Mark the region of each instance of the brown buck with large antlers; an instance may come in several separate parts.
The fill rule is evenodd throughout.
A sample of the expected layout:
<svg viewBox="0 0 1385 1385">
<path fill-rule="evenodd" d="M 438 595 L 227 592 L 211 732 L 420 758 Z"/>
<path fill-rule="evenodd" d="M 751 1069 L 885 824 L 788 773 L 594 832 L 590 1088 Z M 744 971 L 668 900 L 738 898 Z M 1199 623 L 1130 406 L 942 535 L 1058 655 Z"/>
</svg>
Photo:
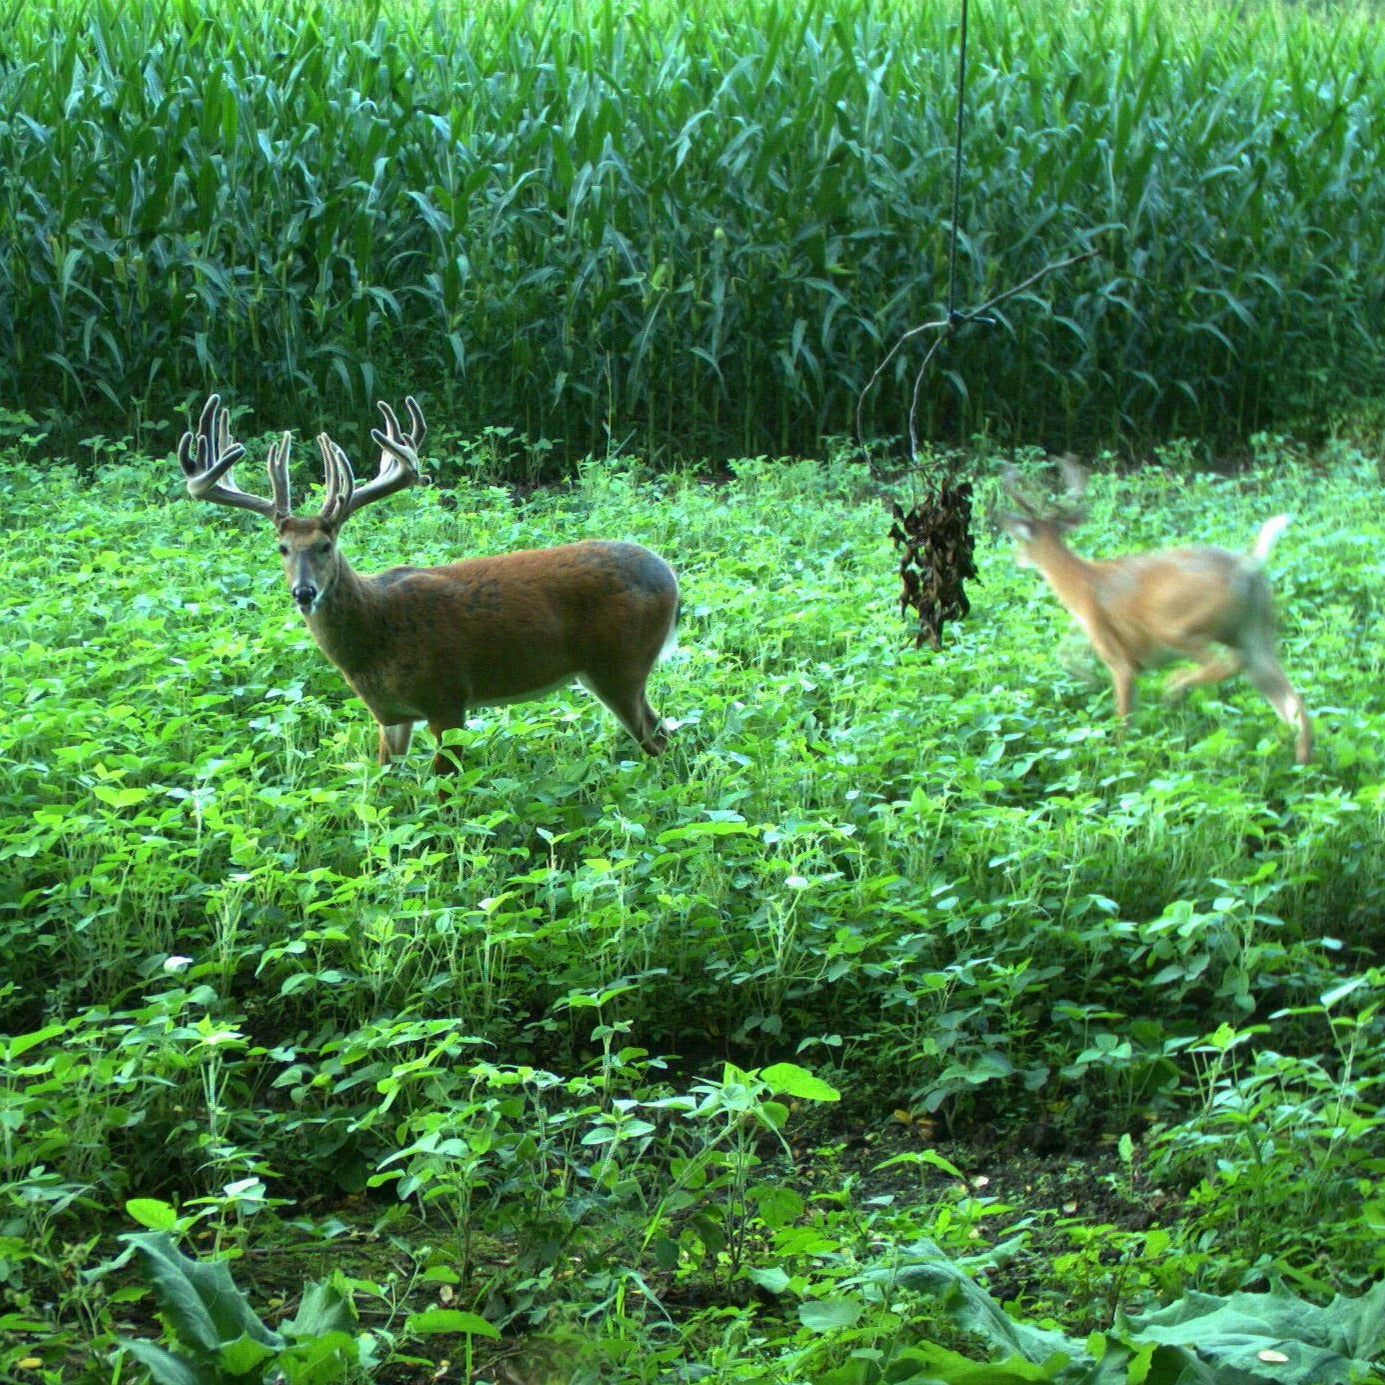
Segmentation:
<svg viewBox="0 0 1385 1385">
<path fill-rule="evenodd" d="M 270 449 L 267 464 L 273 497 L 254 496 L 236 486 L 231 469 L 245 451 L 233 438 L 218 395 L 210 396 L 196 431 L 183 435 L 177 452 L 190 495 L 198 499 L 251 510 L 273 521 L 289 589 L 314 639 L 379 722 L 379 763 L 406 752 L 415 722 L 425 721 L 440 743 L 433 763 L 438 773 L 456 769 L 456 760 L 441 744 L 443 733 L 462 725 L 470 707 L 530 700 L 577 678 L 607 706 L 651 756 L 662 752 L 667 741 L 645 692 L 647 678 L 674 631 L 680 596 L 674 572 L 660 557 L 632 542 L 585 541 L 552 548 L 473 558 L 434 567 L 396 567 L 374 576 L 359 575 L 337 546 L 343 523 L 366 504 L 419 482 L 418 452 L 427 428 L 415 399 L 406 399 L 410 428 L 406 433 L 388 404 L 379 403 L 386 427 L 371 432 L 381 451 L 378 474 L 360 485 L 343 450 L 325 433 L 318 436 L 326 477 L 325 499 L 319 515 L 299 518 L 291 513 L 288 467 L 291 434 L 285 433 Z"/>
<path fill-rule="evenodd" d="M 1266 520 L 1247 554 L 1208 545 L 1147 552 L 1093 562 L 1068 548 L 1065 535 L 1086 516 L 1081 506 L 1044 511 L 1023 492 L 1015 469 L 1007 468 L 1002 483 L 1019 510 L 1002 521 L 1018 541 L 1018 562 L 1037 569 L 1087 635 L 1113 680 L 1117 713 L 1124 723 L 1132 706 L 1136 674 L 1177 658 L 1193 658 L 1197 666 L 1170 679 L 1167 692 L 1174 695 L 1197 683 L 1216 682 L 1243 671 L 1296 734 L 1296 759 L 1302 765 L 1312 758 L 1312 730 L 1305 706 L 1286 678 L 1276 652 L 1274 603 L 1263 565 L 1289 518 L 1283 515 Z M 1061 466 L 1072 499 L 1081 501 L 1087 478 L 1083 469 L 1065 460 Z"/>
</svg>

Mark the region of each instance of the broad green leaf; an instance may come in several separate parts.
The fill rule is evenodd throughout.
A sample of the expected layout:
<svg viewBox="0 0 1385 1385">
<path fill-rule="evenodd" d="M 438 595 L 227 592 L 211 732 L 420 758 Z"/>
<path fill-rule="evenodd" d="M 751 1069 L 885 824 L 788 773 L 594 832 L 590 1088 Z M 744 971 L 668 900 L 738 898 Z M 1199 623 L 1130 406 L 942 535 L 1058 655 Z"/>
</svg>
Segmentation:
<svg viewBox="0 0 1385 1385">
<path fill-rule="evenodd" d="M 178 1341 L 209 1355 L 244 1337 L 270 1349 L 283 1348 L 283 1338 L 268 1329 L 250 1308 L 243 1294 L 236 1288 L 225 1261 L 200 1262 L 183 1255 L 165 1232 L 130 1233 L 121 1238 L 133 1246 L 140 1256 L 162 1312 L 166 1315 Z"/>
<path fill-rule="evenodd" d="M 752 1267 L 746 1271 L 748 1278 L 768 1292 L 774 1294 L 782 1294 L 788 1289 L 792 1281 L 790 1275 L 780 1267 L 768 1267 L 762 1268 Z"/>
<path fill-rule="evenodd" d="M 922 1239 L 904 1247 L 899 1267 L 890 1269 L 903 1284 L 931 1291 L 959 1324 L 1009 1353 L 1021 1356 L 1031 1363 L 1040 1364 L 1060 1355 L 1072 1360 L 1085 1359 L 1084 1345 L 1052 1329 L 1041 1329 L 1011 1318 L 1002 1307 L 931 1241 Z"/>
<path fill-rule="evenodd" d="M 1369 1368 L 1385 1346 L 1385 1284 L 1382 1280 L 1359 1298 L 1335 1297 L 1327 1306 L 1316 1306 L 1283 1289 L 1267 1293 L 1237 1293 L 1223 1298 L 1194 1291 L 1160 1311 L 1128 1318 L 1126 1325 L 1130 1342 L 1152 1341 L 1184 1348 L 1220 1368 L 1241 1371 L 1254 1378 L 1319 1385 L 1344 1384 Z M 1267 1363 L 1262 1352 L 1288 1359 Z"/>
<path fill-rule="evenodd" d="M 753 1205 L 760 1220 L 772 1230 L 788 1225 L 803 1215 L 805 1204 L 801 1195 L 791 1187 L 779 1184 L 764 1184 L 749 1188 L 746 1199 Z"/>
<path fill-rule="evenodd" d="M 826 1332 L 849 1328 L 859 1321 L 864 1311 L 863 1305 L 856 1300 L 841 1298 L 806 1301 L 798 1306 L 798 1316 L 803 1325 L 813 1331 Z"/>
<path fill-rule="evenodd" d="M 311 1281 L 305 1287 L 300 1305 L 294 1317 L 281 1323 L 280 1330 L 285 1337 L 291 1340 L 316 1336 L 330 1332 L 350 1332 L 357 1324 L 357 1315 L 353 1301 L 330 1281 Z"/>
<path fill-rule="evenodd" d="M 450 1309 L 430 1309 L 409 1316 L 406 1322 L 406 1330 L 417 1335 L 448 1334 L 462 1334 L 499 1340 L 500 1332 L 483 1318 L 473 1313 Z"/>
<path fill-rule="evenodd" d="M 149 789 L 136 786 L 128 786 L 114 787 L 106 785 L 96 785 L 93 790 L 94 796 L 101 801 L 117 808 L 129 807 L 144 802 L 149 796 Z"/>
<path fill-rule="evenodd" d="M 326 1331 L 317 1335 L 302 1338 L 291 1343 L 276 1359 L 275 1367 L 283 1376 L 286 1385 L 333 1385 L 337 1382 L 353 1379 L 362 1358 L 362 1347 L 365 1340 L 343 1331 Z"/>
<path fill-rule="evenodd" d="M 133 1220 L 155 1231 L 170 1231 L 176 1226 L 178 1219 L 177 1211 L 169 1204 L 158 1199 L 134 1198 L 126 1200 L 124 1210 Z"/>
<path fill-rule="evenodd" d="M 928 1343 L 910 1348 L 907 1360 L 918 1367 L 915 1377 L 918 1381 L 944 1382 L 948 1385 L 1029 1385 L 1071 1378 L 1069 1357 L 1059 1354 L 1041 1364 L 1028 1362 L 1024 1358 L 1015 1356 L 996 1362 L 973 1360 L 939 1344 Z"/>
<path fill-rule="evenodd" d="M 225 1378 L 212 1363 L 199 1364 L 177 1355 L 156 1344 L 141 1340 L 121 1338 L 118 1343 L 148 1369 L 153 1385 L 225 1385 Z"/>
<path fill-rule="evenodd" d="M 265 1362 L 275 1357 L 282 1348 L 282 1342 L 272 1346 L 252 1339 L 247 1335 L 243 1335 L 234 1341 L 221 1345 L 216 1354 L 217 1363 L 226 1374 L 233 1377 L 247 1377 Z"/>
<path fill-rule="evenodd" d="M 68 1025 L 51 1025 L 42 1029 L 8 1039 L 0 1039 L 0 1052 L 4 1053 L 7 1061 L 13 1062 L 30 1049 L 59 1036 L 66 1032 Z"/>
<path fill-rule="evenodd" d="M 831 1102 L 839 1100 L 840 1092 L 802 1067 L 791 1063 L 778 1063 L 760 1070 L 759 1077 L 775 1093 L 805 1100 Z"/>
</svg>

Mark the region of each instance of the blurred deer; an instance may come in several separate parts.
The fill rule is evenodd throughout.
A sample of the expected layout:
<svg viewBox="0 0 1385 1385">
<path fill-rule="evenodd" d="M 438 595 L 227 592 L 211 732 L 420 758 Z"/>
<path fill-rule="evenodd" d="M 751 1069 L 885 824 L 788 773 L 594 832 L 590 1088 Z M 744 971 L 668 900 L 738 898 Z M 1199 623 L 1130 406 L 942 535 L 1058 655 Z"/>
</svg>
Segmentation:
<svg viewBox="0 0 1385 1385">
<path fill-rule="evenodd" d="M 379 403 L 385 426 L 371 432 L 381 451 L 377 476 L 360 485 L 343 450 L 325 433 L 318 436 L 326 476 L 325 499 L 316 517 L 292 515 L 288 471 L 291 435 L 287 432 L 270 447 L 267 465 L 272 494 L 269 499 L 240 490 L 231 471 L 245 451 L 233 438 L 218 395 L 209 397 L 196 430 L 183 435 L 177 452 L 189 493 L 196 499 L 250 510 L 272 521 L 290 593 L 316 642 L 378 722 L 378 760 L 383 765 L 407 750 L 415 722 L 424 721 L 439 743 L 433 766 L 440 774 L 457 769 L 456 759 L 441 744 L 444 733 L 462 725 L 470 707 L 530 700 L 577 678 L 605 704 L 650 756 L 661 754 L 667 741 L 645 692 L 647 677 L 674 633 L 680 595 L 674 572 L 660 557 L 632 542 L 593 541 L 463 560 L 435 567 L 395 567 L 372 577 L 359 575 L 337 544 L 345 521 L 366 505 L 419 482 L 418 452 L 427 428 L 415 399 L 407 398 L 408 433 L 387 404 Z"/>
<path fill-rule="evenodd" d="M 1290 518 L 1284 514 L 1265 521 L 1248 553 L 1238 554 L 1219 547 L 1184 547 L 1093 561 L 1076 554 L 1066 544 L 1066 534 L 1086 517 L 1079 503 L 1085 491 L 1087 472 L 1068 460 L 1060 464 L 1074 506 L 1044 511 L 1023 492 L 1016 470 L 1007 467 L 1002 484 L 1019 512 L 1003 516 L 1003 522 L 1018 542 L 1018 563 L 1036 568 L 1081 627 L 1112 676 L 1117 714 L 1124 721 L 1131 710 L 1137 673 L 1183 656 L 1195 660 L 1197 666 L 1173 676 L 1167 694 L 1181 693 L 1194 684 L 1220 681 L 1242 670 L 1296 734 L 1296 760 L 1303 765 L 1312 757 L 1312 730 L 1305 706 L 1286 678 L 1277 656 L 1273 597 L 1262 566 Z"/>
</svg>

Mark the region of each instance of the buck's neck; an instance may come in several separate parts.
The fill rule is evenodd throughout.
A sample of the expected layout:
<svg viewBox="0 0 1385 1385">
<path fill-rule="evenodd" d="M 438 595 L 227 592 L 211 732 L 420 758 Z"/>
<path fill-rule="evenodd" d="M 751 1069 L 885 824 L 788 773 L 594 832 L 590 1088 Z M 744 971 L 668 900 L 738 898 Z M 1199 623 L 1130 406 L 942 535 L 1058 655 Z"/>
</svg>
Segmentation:
<svg viewBox="0 0 1385 1385">
<path fill-rule="evenodd" d="M 1031 547 L 1032 560 L 1059 598 L 1071 610 L 1076 605 L 1085 603 L 1097 583 L 1100 571 L 1098 564 L 1075 553 L 1059 538 L 1045 535 Z"/>
<path fill-rule="evenodd" d="M 338 550 L 336 575 L 331 587 L 311 613 L 304 616 L 305 622 L 321 650 L 339 669 L 348 674 L 368 668 L 379 659 L 385 627 L 379 597 L 370 579 L 363 577 L 353 569 L 343 554 Z"/>
</svg>

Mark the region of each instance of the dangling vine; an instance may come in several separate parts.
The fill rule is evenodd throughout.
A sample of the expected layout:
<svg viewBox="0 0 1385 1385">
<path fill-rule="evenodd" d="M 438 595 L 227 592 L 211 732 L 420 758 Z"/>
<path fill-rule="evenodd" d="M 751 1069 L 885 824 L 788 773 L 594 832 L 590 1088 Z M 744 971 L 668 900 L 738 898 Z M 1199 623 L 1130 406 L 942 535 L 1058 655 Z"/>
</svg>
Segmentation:
<svg viewBox="0 0 1385 1385">
<path fill-rule="evenodd" d="M 976 577 L 972 530 L 972 485 L 953 478 L 950 463 L 930 467 L 924 474 L 926 493 L 908 512 L 892 501 L 894 520 L 888 535 L 902 551 L 899 567 L 901 615 L 914 610 L 918 624 L 916 646 L 926 642 L 940 650 L 944 623 L 966 617 L 970 608 L 964 583 Z M 947 306 L 943 317 L 908 329 L 893 345 L 872 374 L 857 400 L 856 435 L 862 439 L 864 399 L 902 348 L 923 334 L 935 330 L 939 335 L 925 354 L 914 379 L 907 421 L 909 462 L 918 464 L 917 414 L 924 377 L 940 346 L 962 326 L 976 323 L 994 325 L 991 310 L 1052 274 L 1097 255 L 1091 247 L 1050 264 L 976 308 L 957 310 L 956 299 L 965 106 L 968 0 L 961 0 L 952 204 L 951 213 Z"/>
</svg>

